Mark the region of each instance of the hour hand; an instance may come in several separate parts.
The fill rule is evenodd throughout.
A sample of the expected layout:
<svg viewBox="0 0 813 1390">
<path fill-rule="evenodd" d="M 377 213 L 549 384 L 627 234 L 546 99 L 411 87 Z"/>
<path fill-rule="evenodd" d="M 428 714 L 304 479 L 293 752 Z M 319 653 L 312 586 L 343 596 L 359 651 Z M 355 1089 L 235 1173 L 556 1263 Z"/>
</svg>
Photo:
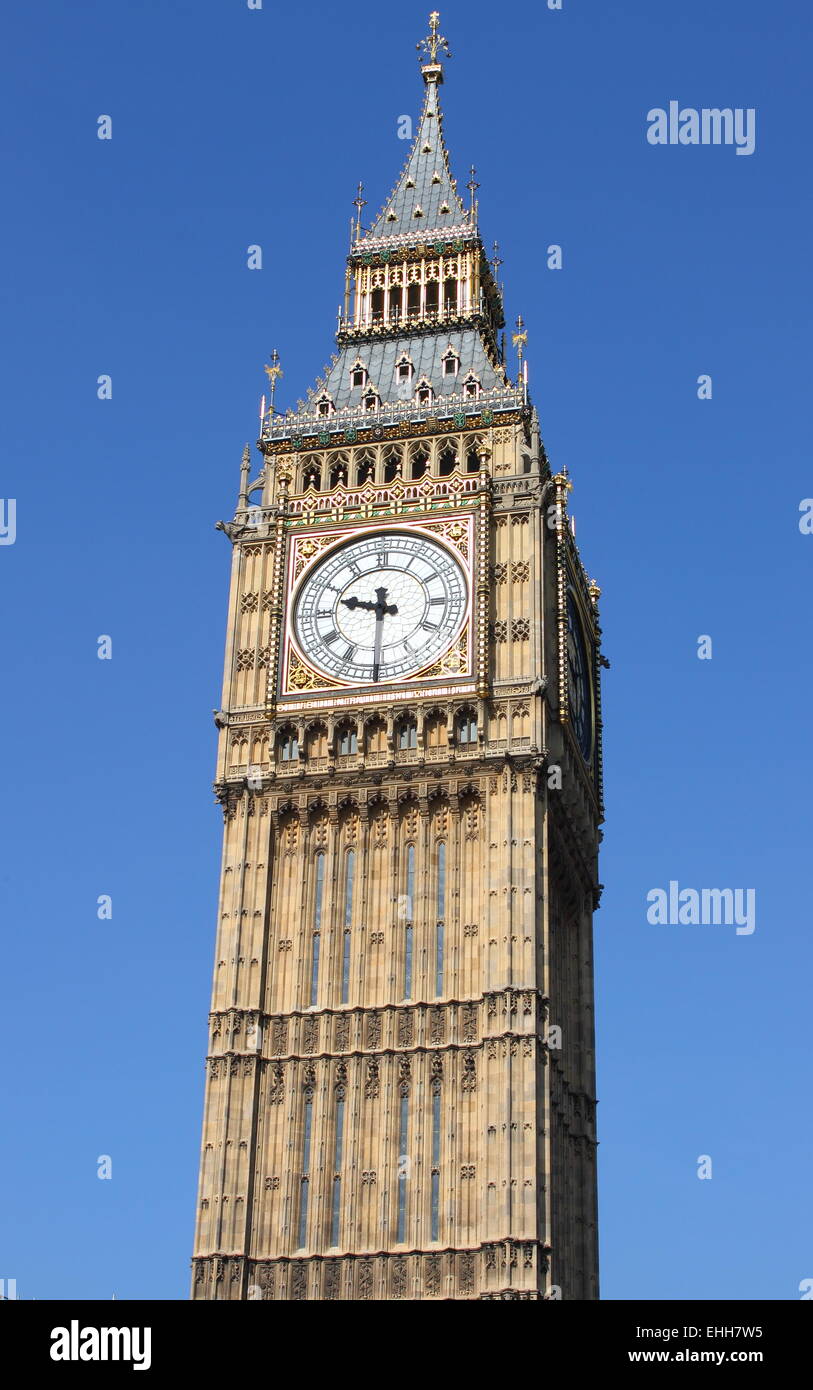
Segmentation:
<svg viewBox="0 0 813 1390">
<path fill-rule="evenodd" d="M 352 610 L 359 608 L 371 611 L 375 609 L 377 605 L 370 601 L 365 601 L 359 600 L 356 596 L 352 596 L 348 599 L 341 599 L 340 602 Z"/>
</svg>

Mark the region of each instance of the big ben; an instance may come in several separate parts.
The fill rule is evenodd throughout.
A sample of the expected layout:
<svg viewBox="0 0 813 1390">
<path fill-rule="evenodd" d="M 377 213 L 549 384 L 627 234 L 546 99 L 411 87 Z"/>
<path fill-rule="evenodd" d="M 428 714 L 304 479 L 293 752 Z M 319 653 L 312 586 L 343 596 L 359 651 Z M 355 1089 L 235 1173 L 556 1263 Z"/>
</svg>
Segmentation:
<svg viewBox="0 0 813 1390">
<path fill-rule="evenodd" d="M 365 226 L 359 190 L 334 357 L 297 409 L 275 408 L 279 362 L 270 364 L 271 404 L 263 410 L 256 477 L 246 450 L 234 519 L 223 524 L 233 561 L 215 786 L 224 828 L 192 1291 L 201 1300 L 590 1300 L 598 1298 L 592 917 L 599 901 L 598 850 L 602 823 L 599 590 L 581 564 L 567 510 L 571 480 L 549 464 L 528 386 L 521 320 L 513 337 L 519 365 L 508 367 L 502 289 L 481 238 L 474 172 L 462 197 L 451 172 L 439 103 L 447 48 L 435 13 L 419 53 L 425 100 L 404 168 L 376 218 Z"/>
</svg>

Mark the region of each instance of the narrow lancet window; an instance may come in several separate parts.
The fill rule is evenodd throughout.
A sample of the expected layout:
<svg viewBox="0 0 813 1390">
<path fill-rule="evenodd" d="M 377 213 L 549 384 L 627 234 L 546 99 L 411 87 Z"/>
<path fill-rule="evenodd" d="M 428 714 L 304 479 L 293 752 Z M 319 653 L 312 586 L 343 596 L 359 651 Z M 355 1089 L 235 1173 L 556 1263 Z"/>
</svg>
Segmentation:
<svg viewBox="0 0 813 1390">
<path fill-rule="evenodd" d="M 316 875 L 314 903 L 310 1005 L 316 1006 L 318 999 L 318 985 L 322 911 L 323 904 L 325 856 L 321 852 L 317 854 L 315 863 Z"/>
<path fill-rule="evenodd" d="M 443 993 L 444 944 L 446 889 L 446 844 L 442 842 L 438 845 L 437 856 L 436 932 L 435 987 L 435 992 L 438 997 Z"/>
<path fill-rule="evenodd" d="M 345 876 L 345 900 L 343 946 L 341 998 L 341 1003 L 347 1003 L 349 998 L 351 934 L 355 869 L 355 851 L 351 850 L 347 852 Z"/>
<path fill-rule="evenodd" d="M 312 1121 L 312 1096 L 307 1094 L 304 1109 L 304 1124 L 300 1194 L 298 1245 L 299 1249 L 305 1248 L 307 1243 L 307 1228 L 310 1160 Z"/>
<path fill-rule="evenodd" d="M 409 845 L 407 849 L 407 861 L 405 907 L 405 947 L 404 970 L 404 998 L 410 998 L 412 990 L 414 905 L 415 855 L 415 849 L 413 845 Z"/>
<path fill-rule="evenodd" d="M 431 1240 L 436 1242 L 439 1238 L 439 1200 L 441 1101 L 439 1084 L 435 1084 L 433 1088 L 432 1103 L 432 1142 L 431 1177 Z"/>
<path fill-rule="evenodd" d="M 406 1213 L 407 1179 L 408 1157 L 406 1151 L 408 1135 L 408 1095 L 404 1094 L 400 1099 L 398 1154 L 398 1192 L 397 1215 L 397 1228 L 396 1241 L 401 1244 L 405 1241 Z"/>
<path fill-rule="evenodd" d="M 336 1118 L 333 1171 L 331 1228 L 330 1246 L 335 1248 L 339 1243 L 340 1215 L 341 1183 L 341 1171 L 343 1155 L 343 1140 L 345 1099 L 341 1095 L 337 1100 L 336 1107 Z"/>
</svg>

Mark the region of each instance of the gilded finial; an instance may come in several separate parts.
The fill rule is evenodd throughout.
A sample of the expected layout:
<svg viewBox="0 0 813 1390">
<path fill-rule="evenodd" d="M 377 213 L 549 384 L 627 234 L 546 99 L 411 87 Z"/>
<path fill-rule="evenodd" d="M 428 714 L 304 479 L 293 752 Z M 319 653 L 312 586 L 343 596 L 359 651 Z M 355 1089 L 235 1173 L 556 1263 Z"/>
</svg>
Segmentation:
<svg viewBox="0 0 813 1390">
<path fill-rule="evenodd" d="M 521 315 L 519 315 L 516 322 L 516 327 L 517 331 L 512 335 L 512 341 L 517 352 L 519 363 L 519 376 L 522 377 L 522 366 L 524 349 L 528 339 L 527 331 L 525 331 L 524 322 Z"/>
<path fill-rule="evenodd" d="M 274 349 L 271 358 L 271 364 L 265 366 L 264 370 L 269 379 L 270 387 L 270 403 L 268 411 L 263 413 L 273 417 L 274 413 L 274 399 L 277 382 L 279 378 L 283 375 L 282 369 L 279 365 L 280 358 L 276 349 Z"/>
<path fill-rule="evenodd" d="M 436 65 L 438 50 L 442 50 L 449 59 L 451 55 L 446 38 L 438 33 L 440 18 L 439 12 L 434 11 L 429 15 L 430 35 L 421 40 L 416 46 L 418 52 L 426 54 L 431 65 Z"/>
<path fill-rule="evenodd" d="M 361 221 L 362 209 L 368 204 L 363 198 L 364 185 L 359 181 L 356 197 L 354 201 L 354 205 L 357 209 L 356 224 L 356 239 L 358 240 L 361 235 Z"/>
</svg>

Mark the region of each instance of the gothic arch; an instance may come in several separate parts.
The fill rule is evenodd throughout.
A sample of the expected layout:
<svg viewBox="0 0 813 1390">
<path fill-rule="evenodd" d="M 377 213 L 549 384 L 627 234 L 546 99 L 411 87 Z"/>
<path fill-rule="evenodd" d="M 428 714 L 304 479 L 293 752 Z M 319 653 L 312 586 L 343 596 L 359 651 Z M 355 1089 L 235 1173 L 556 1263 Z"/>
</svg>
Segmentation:
<svg viewBox="0 0 813 1390">
<path fill-rule="evenodd" d="M 313 719 L 305 726 L 305 752 L 306 758 L 315 758 L 327 756 L 328 746 L 328 730 L 327 723 L 322 719 Z"/>
<path fill-rule="evenodd" d="M 387 752 L 387 722 L 381 715 L 376 714 L 365 717 L 363 725 L 363 745 L 365 754 L 381 754 Z"/>
</svg>

